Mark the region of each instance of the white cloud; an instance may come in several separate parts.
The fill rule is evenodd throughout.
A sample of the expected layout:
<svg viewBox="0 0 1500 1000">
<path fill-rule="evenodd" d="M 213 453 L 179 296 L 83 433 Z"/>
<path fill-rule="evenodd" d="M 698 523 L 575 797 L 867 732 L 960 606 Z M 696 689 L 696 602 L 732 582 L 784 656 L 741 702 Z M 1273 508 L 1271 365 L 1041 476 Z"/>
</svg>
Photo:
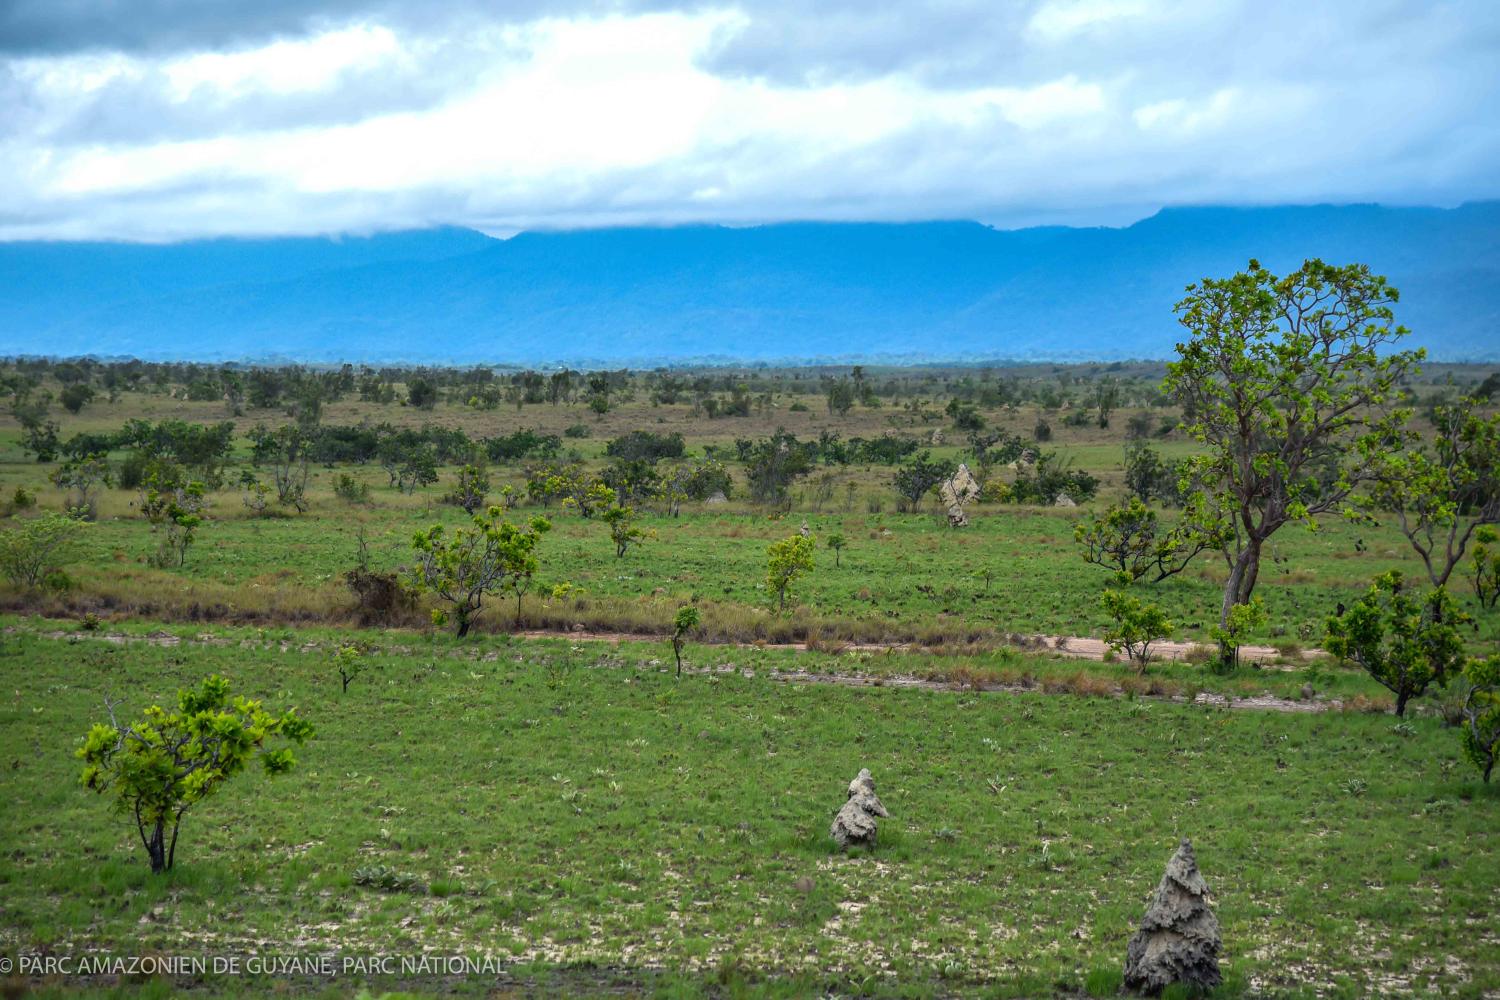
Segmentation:
<svg viewBox="0 0 1500 1000">
<path fill-rule="evenodd" d="M 975 217 L 995 222 L 1107 218 L 1181 202 L 1348 200 L 1443 201 L 1500 195 L 1500 129 L 1485 109 L 1500 93 L 1500 62 L 1475 25 L 1500 25 L 1486 6 L 1458 4 L 1432 15 L 1397 0 L 1315 16 L 1282 4 L 1052 0 L 1023 9 L 965 1 L 867 10 L 849 0 L 770 0 L 755 5 L 554 16 L 514 21 L 390 18 L 331 19 L 312 32 L 224 50 L 77 52 L 16 57 L 0 68 L 0 133 L 0 237 L 81 236 L 164 238 L 220 232 L 301 232 L 449 223 L 501 228 L 698 220 L 740 222 L 785 218 Z"/>
</svg>

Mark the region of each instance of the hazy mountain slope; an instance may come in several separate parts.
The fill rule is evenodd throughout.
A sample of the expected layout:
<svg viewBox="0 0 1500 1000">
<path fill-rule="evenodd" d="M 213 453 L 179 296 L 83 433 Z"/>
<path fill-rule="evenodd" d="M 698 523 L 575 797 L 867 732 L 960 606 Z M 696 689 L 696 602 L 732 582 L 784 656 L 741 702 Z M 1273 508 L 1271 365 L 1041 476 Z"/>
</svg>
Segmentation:
<svg viewBox="0 0 1500 1000">
<path fill-rule="evenodd" d="M 710 357 L 763 358 L 879 356 L 1039 358 L 1166 356 L 1179 334 L 1170 309 L 1190 280 L 1235 271 L 1253 255 L 1277 270 L 1293 267 L 1305 256 L 1369 263 L 1403 290 L 1398 316 L 1438 358 L 1500 358 L 1500 203 L 1445 210 L 1364 206 L 1169 210 L 1127 228 L 994 230 L 973 223 L 789 224 L 741 229 L 708 226 L 521 234 L 505 242 L 455 229 L 340 240 L 215 241 L 156 247 L 85 244 L 0 244 L 0 336 L 8 353 L 94 353 L 165 357 L 474 361 L 650 361 Z"/>
</svg>

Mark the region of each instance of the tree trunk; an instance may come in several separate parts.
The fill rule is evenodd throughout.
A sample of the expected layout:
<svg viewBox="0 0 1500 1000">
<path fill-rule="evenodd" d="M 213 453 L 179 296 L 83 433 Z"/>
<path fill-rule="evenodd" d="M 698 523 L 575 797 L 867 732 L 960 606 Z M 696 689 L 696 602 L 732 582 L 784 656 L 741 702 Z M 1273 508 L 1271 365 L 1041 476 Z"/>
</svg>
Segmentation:
<svg viewBox="0 0 1500 1000">
<path fill-rule="evenodd" d="M 1404 713 L 1410 696 L 1409 692 L 1404 690 L 1397 693 L 1395 713 L 1399 718 L 1404 718 Z"/>
<path fill-rule="evenodd" d="M 150 863 L 153 874 L 159 874 L 165 871 L 168 867 L 165 838 L 165 823 L 164 819 L 157 822 L 149 837 L 145 839 Z"/>
<path fill-rule="evenodd" d="M 471 622 L 469 614 L 461 612 L 458 616 L 457 637 L 462 638 L 466 637 L 470 629 Z"/>
<path fill-rule="evenodd" d="M 1235 559 L 1231 566 L 1231 571 L 1225 586 L 1221 610 L 1220 627 L 1227 626 L 1229 613 L 1235 605 L 1248 603 L 1253 591 L 1258 573 L 1262 542 L 1258 539 L 1251 539 Z"/>
</svg>

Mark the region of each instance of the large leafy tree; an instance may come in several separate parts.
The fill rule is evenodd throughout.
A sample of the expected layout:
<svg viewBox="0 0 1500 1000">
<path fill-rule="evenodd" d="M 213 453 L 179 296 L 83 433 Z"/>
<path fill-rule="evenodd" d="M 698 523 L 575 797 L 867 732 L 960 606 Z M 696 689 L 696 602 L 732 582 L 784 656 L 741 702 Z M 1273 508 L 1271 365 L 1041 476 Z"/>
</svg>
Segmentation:
<svg viewBox="0 0 1500 1000">
<path fill-rule="evenodd" d="M 1357 489 L 1377 479 L 1383 450 L 1399 442 L 1407 416 L 1401 382 L 1416 370 L 1424 352 L 1391 350 L 1408 331 L 1393 324 L 1397 291 L 1363 265 L 1334 266 L 1312 259 L 1288 276 L 1278 277 L 1253 260 L 1243 273 L 1190 285 L 1175 311 L 1191 337 L 1177 345 L 1178 360 L 1170 363 L 1163 389 L 1184 408 L 1183 428 L 1208 448 L 1185 472 L 1200 489 L 1188 508 L 1189 517 L 1206 531 L 1221 532 L 1228 570 L 1219 620 L 1226 624 L 1231 608 L 1251 600 L 1265 542 L 1289 522 L 1314 523 L 1319 516 L 1351 510 Z"/>
<path fill-rule="evenodd" d="M 458 638 L 467 635 L 486 595 L 505 592 L 517 594 L 518 602 L 540 566 L 536 551 L 541 538 L 552 526 L 546 519 L 537 516 L 524 528 L 503 519 L 501 507 L 491 506 L 487 512 L 473 517 L 471 524 L 449 532 L 440 524 L 416 535 L 413 542 L 415 561 L 410 573 L 411 584 L 418 590 L 430 592 L 449 606 L 436 613 L 439 624 L 452 616 Z"/>
<path fill-rule="evenodd" d="M 290 747 L 268 748 L 267 743 L 280 737 L 300 745 L 313 735 L 312 727 L 292 709 L 278 716 L 267 711 L 259 701 L 230 697 L 228 680 L 211 675 L 195 690 L 180 690 L 175 712 L 152 705 L 137 721 L 121 726 L 110 707 L 111 723 L 93 725 L 76 755 L 85 763 L 80 780 L 87 789 L 113 796 L 118 810 L 134 819 L 154 873 L 172 868 L 182 816 L 257 758 L 269 774 L 280 774 L 292 769 L 296 761 Z"/>
<path fill-rule="evenodd" d="M 1478 412 L 1479 400 L 1469 399 L 1456 406 L 1438 407 L 1434 413 L 1435 435 L 1430 447 L 1393 449 L 1385 453 L 1385 471 L 1376 496 L 1381 505 L 1395 513 L 1398 525 L 1422 560 L 1433 586 L 1444 586 L 1461 561 L 1474 534 L 1482 526 L 1500 521 L 1500 414 L 1486 416 Z"/>
</svg>

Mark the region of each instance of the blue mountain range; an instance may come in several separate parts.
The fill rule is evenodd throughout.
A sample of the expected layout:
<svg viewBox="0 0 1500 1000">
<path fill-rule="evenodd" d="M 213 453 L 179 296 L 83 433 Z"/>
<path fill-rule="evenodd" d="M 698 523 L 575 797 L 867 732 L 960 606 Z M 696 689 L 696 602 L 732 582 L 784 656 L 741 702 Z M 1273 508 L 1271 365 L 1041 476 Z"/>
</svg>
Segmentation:
<svg viewBox="0 0 1500 1000">
<path fill-rule="evenodd" d="M 1168 357 L 1181 334 L 1171 309 L 1191 281 L 1235 272 L 1254 256 L 1279 273 L 1314 255 L 1335 263 L 1366 262 L 1402 291 L 1396 317 L 1435 360 L 1500 360 L 1500 201 L 1447 209 L 1352 206 L 1169 209 L 1127 227 L 996 229 L 970 222 L 874 223 L 788 223 L 745 228 L 698 226 L 522 233 L 504 240 L 457 227 L 342 238 L 210 239 L 166 245 L 86 242 L 0 243 L 0 354 L 130 356 L 150 359 L 641 365 L 719 360 L 1103 360 Z"/>
</svg>

